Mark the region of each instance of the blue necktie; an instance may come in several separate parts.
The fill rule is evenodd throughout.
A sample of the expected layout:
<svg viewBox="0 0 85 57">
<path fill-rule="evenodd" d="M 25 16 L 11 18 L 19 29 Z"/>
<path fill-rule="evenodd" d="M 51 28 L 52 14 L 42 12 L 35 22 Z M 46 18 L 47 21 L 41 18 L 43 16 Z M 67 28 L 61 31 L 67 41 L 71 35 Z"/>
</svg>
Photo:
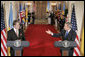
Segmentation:
<svg viewBox="0 0 85 57">
<path fill-rule="evenodd" d="M 65 38 L 66 40 L 68 33 L 68 31 L 66 31 Z"/>
</svg>

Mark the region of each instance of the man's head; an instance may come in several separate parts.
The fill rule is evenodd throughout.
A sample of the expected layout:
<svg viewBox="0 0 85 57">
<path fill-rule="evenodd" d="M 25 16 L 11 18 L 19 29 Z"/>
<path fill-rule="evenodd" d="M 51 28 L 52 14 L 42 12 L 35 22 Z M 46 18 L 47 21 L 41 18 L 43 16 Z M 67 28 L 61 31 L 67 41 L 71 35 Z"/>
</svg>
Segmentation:
<svg viewBox="0 0 85 57">
<path fill-rule="evenodd" d="M 67 30 L 71 29 L 72 28 L 72 24 L 70 22 L 66 22 L 64 26 L 64 29 Z"/>
<path fill-rule="evenodd" d="M 14 20 L 13 23 L 13 25 L 15 29 L 19 29 L 20 28 L 20 24 L 18 20 Z"/>
</svg>

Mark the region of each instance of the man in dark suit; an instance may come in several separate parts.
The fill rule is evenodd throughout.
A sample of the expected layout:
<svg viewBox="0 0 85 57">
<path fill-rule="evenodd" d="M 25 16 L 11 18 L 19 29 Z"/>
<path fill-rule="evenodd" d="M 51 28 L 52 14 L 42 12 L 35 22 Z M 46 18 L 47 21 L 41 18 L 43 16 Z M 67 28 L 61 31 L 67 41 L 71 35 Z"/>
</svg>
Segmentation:
<svg viewBox="0 0 85 57">
<path fill-rule="evenodd" d="M 59 23 L 60 27 L 60 31 L 62 31 L 63 28 L 66 20 L 65 21 L 64 15 L 60 15 Z"/>
<path fill-rule="evenodd" d="M 28 24 L 30 24 L 31 14 L 32 13 L 28 12 Z"/>
<path fill-rule="evenodd" d="M 32 12 L 32 24 L 34 24 L 35 20 L 35 12 Z"/>
<path fill-rule="evenodd" d="M 71 41 L 75 41 L 76 36 L 76 32 L 71 29 L 72 27 L 71 23 L 67 22 L 66 22 L 64 26 L 64 28 L 60 33 L 56 34 L 50 31 L 51 30 L 46 31 L 46 33 L 52 35 L 54 37 L 58 37 L 62 36 L 62 40 L 64 41 L 65 40 Z M 70 48 L 69 56 L 73 56 L 73 52 L 74 48 Z M 62 49 L 64 48 L 60 48 L 61 53 L 62 53 Z"/>
<path fill-rule="evenodd" d="M 25 39 L 24 32 L 20 29 L 20 25 L 18 20 L 15 20 L 13 23 L 14 28 L 13 28 L 6 33 L 8 33 L 7 40 L 8 41 L 13 41 L 17 40 L 24 41 Z M 12 47 L 10 47 L 10 50 L 11 56 L 14 56 L 14 51 Z"/>
<path fill-rule="evenodd" d="M 55 24 L 54 19 L 54 14 L 53 9 L 50 14 L 51 21 L 51 25 L 54 25 Z"/>
</svg>

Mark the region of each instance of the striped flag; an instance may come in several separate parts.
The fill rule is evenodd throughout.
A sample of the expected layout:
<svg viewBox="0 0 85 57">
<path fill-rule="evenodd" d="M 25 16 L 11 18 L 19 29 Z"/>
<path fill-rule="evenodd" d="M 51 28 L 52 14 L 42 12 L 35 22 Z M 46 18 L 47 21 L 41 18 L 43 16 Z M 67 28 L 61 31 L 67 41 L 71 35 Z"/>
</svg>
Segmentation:
<svg viewBox="0 0 85 57">
<path fill-rule="evenodd" d="M 7 36 L 5 26 L 4 17 L 4 13 L 3 4 L 1 7 L 1 56 L 7 56 L 7 45 L 6 47 L 7 40 Z"/>
<path fill-rule="evenodd" d="M 71 17 L 72 29 L 77 32 L 77 24 L 75 14 L 75 6 L 73 5 L 72 13 Z M 79 41 L 80 43 L 80 39 L 77 34 L 76 37 L 75 42 L 77 43 L 77 47 L 74 48 L 73 56 L 80 56 L 80 46 Z"/>
</svg>

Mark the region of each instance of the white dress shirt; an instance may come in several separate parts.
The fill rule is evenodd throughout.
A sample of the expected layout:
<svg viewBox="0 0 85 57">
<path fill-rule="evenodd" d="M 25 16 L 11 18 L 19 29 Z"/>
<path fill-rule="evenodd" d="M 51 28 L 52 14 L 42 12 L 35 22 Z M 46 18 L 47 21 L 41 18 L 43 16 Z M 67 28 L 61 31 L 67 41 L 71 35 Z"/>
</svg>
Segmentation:
<svg viewBox="0 0 85 57">
<path fill-rule="evenodd" d="M 69 33 L 71 29 L 69 29 L 68 32 Z"/>
<path fill-rule="evenodd" d="M 17 33 L 18 31 L 18 35 L 19 34 L 19 30 L 14 28 L 15 33 Z M 17 31 L 17 32 L 16 32 L 16 31 Z"/>
</svg>

